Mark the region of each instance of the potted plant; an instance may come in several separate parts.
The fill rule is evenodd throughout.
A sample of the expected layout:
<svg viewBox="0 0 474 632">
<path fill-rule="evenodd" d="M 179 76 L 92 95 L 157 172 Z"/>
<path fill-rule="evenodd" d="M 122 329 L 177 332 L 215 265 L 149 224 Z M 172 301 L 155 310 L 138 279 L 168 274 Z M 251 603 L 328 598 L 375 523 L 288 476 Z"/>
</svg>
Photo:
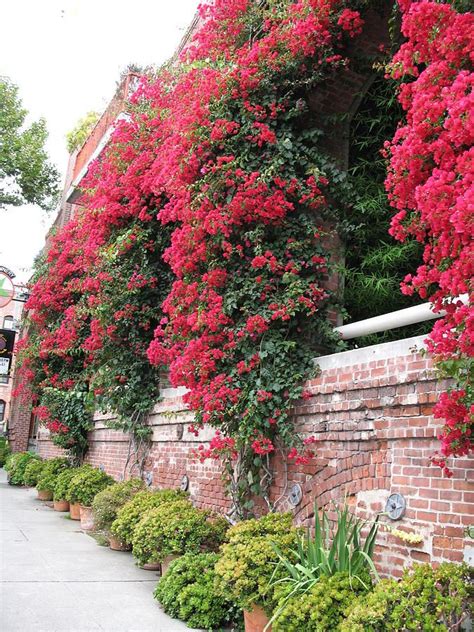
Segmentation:
<svg viewBox="0 0 474 632">
<path fill-rule="evenodd" d="M 319 632 L 323 630 L 339 630 L 339 626 L 346 617 L 347 613 L 360 596 L 368 592 L 367 584 L 363 583 L 356 577 L 351 578 L 349 574 L 344 572 L 338 572 L 333 575 L 323 575 L 309 588 L 303 592 L 299 592 L 288 598 L 284 596 L 276 614 L 272 619 L 272 632 L 298 632 L 302 629 L 306 632 Z"/>
<path fill-rule="evenodd" d="M 275 629 L 282 630 L 289 625 L 287 611 L 294 609 L 302 611 L 306 609 L 308 617 L 311 611 L 300 605 L 297 599 L 313 593 L 313 604 L 327 589 L 327 592 L 341 590 L 341 602 L 347 605 L 342 596 L 347 585 L 346 578 L 356 592 L 368 591 L 372 584 L 371 574 L 378 580 L 378 576 L 372 559 L 379 525 L 377 517 L 364 538 L 361 531 L 367 526 L 367 522 L 350 513 L 347 505 L 335 508 L 337 518 L 333 527 L 325 510 L 320 511 L 315 504 L 314 514 L 315 518 L 314 536 L 308 528 L 305 534 L 301 534 L 296 545 L 288 551 L 282 552 L 275 542 L 273 547 L 277 553 L 279 560 L 272 583 L 280 595 L 278 607 L 274 612 L 271 621 L 275 621 Z M 337 575 L 340 579 L 333 584 L 328 583 L 324 590 L 316 586 L 322 580 Z M 328 620 L 333 620 L 332 627 L 337 628 L 336 620 L 344 610 L 341 604 L 342 609 L 327 614 Z M 286 601 L 292 600 L 292 605 L 287 608 Z M 324 628 L 322 617 L 318 624 Z M 317 617 L 311 618 L 315 626 Z M 306 627 L 300 622 L 301 627 Z"/>
<path fill-rule="evenodd" d="M 7 440 L 5 436 L 0 436 L 0 467 L 4 467 L 7 459 L 10 455 L 12 453 Z"/>
<path fill-rule="evenodd" d="M 69 467 L 69 462 L 67 458 L 63 457 L 56 457 L 52 459 L 44 461 L 41 472 L 37 479 L 36 487 L 38 494 L 38 498 L 45 500 L 52 500 L 53 498 L 54 490 L 56 479 L 60 472 Z"/>
<path fill-rule="evenodd" d="M 142 480 L 135 478 L 127 481 L 116 483 L 107 487 L 97 494 L 93 501 L 92 506 L 95 528 L 104 532 L 108 538 L 111 549 L 121 551 L 130 549 L 131 547 L 111 533 L 111 525 L 117 517 L 117 513 L 127 502 L 131 500 L 136 493 L 143 489 L 144 485 Z"/>
<path fill-rule="evenodd" d="M 190 627 L 208 630 L 218 630 L 227 629 L 231 626 L 238 626 L 242 619 L 242 612 L 228 597 L 217 590 L 215 584 L 215 573 L 214 566 L 219 557 L 219 553 L 187 553 L 172 563 L 167 572 L 161 579 L 155 591 L 154 596 L 160 603 L 164 611 L 172 617 L 176 617 L 186 622 Z"/>
<path fill-rule="evenodd" d="M 227 525 L 223 519 L 212 521 L 210 512 L 195 508 L 187 499 L 163 504 L 156 508 L 148 510 L 135 528 L 132 544 L 133 554 L 138 561 L 140 565 L 164 563 L 161 575 L 165 574 L 170 561 L 187 552 L 197 553 L 204 549 L 217 549 L 224 539 Z"/>
<path fill-rule="evenodd" d="M 470 629 L 465 626 L 472 614 L 474 570 L 467 565 L 444 562 L 434 569 L 430 564 L 418 564 L 405 570 L 401 580 L 383 580 L 376 585 L 373 591 L 353 602 L 339 628 L 341 632 L 364 632 L 368 630 L 449 630 L 453 632 Z"/>
<path fill-rule="evenodd" d="M 259 519 L 245 520 L 230 528 L 227 534 L 227 542 L 221 546 L 221 556 L 215 567 L 218 583 L 221 591 L 231 597 L 244 611 L 245 628 L 247 632 L 262 632 L 268 625 L 271 613 L 276 603 L 275 591 L 272 581 L 279 558 L 274 546 L 275 542 L 281 552 L 289 552 L 296 544 L 299 531 L 292 526 L 292 514 L 267 514 Z"/>
<path fill-rule="evenodd" d="M 35 487 L 40 476 L 44 467 L 45 462 L 40 459 L 31 459 L 26 466 L 23 477 L 23 484 L 28 487 Z M 50 500 L 53 498 L 44 498 L 41 500 Z"/>
<path fill-rule="evenodd" d="M 53 498 L 54 504 L 53 506 L 55 511 L 65 512 L 70 510 L 70 504 L 67 498 L 68 490 L 72 479 L 78 472 L 79 468 L 67 468 L 60 472 L 57 476 L 54 483 Z M 79 519 L 80 515 L 76 518 L 71 515 L 71 519 Z"/>
<path fill-rule="evenodd" d="M 24 485 L 23 479 L 26 468 L 31 460 L 40 460 L 40 456 L 35 453 L 29 452 L 19 452 L 12 454 L 8 457 L 4 467 L 8 475 L 8 481 L 10 485 Z"/>
<path fill-rule="evenodd" d="M 70 509 L 75 509 L 71 512 L 71 519 L 74 511 L 74 516 L 77 516 L 77 504 L 79 507 L 79 518 L 81 521 L 81 528 L 85 530 L 92 530 L 94 526 L 93 521 L 92 503 L 94 499 L 95 495 L 114 482 L 113 478 L 101 470 L 87 465 L 81 467 L 74 477 L 72 478 L 68 488 L 66 498 L 70 503 Z"/>
<path fill-rule="evenodd" d="M 134 495 L 134 497 L 118 510 L 117 517 L 112 524 L 110 530 L 111 537 L 115 538 L 120 544 L 123 547 L 131 550 L 134 531 L 137 525 L 147 510 L 157 507 L 165 503 L 187 498 L 187 494 L 179 490 L 164 489 L 151 491 L 147 490 L 140 491 Z"/>
</svg>

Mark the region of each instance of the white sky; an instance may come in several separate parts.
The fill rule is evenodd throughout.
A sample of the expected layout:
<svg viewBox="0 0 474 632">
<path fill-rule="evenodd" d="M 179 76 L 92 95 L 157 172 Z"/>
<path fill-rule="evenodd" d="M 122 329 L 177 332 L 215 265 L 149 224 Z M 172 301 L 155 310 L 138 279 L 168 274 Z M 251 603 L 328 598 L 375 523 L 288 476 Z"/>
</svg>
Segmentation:
<svg viewBox="0 0 474 632">
<path fill-rule="evenodd" d="M 103 111 L 113 95 L 121 70 L 131 62 L 143 65 L 159 65 L 172 55 L 197 9 L 200 0 L 63 0 L 2 0 L 0 4 L 0 75 L 6 75 L 19 87 L 24 106 L 34 119 L 45 116 L 49 133 L 47 148 L 53 161 L 64 175 L 67 164 L 67 156 L 65 136 L 86 113 L 92 110 Z M 0 211 L 0 264 L 11 268 L 17 275 L 16 281 L 27 281 L 34 257 L 42 247 L 47 228 L 51 219 L 35 206 L 23 206 Z"/>
</svg>

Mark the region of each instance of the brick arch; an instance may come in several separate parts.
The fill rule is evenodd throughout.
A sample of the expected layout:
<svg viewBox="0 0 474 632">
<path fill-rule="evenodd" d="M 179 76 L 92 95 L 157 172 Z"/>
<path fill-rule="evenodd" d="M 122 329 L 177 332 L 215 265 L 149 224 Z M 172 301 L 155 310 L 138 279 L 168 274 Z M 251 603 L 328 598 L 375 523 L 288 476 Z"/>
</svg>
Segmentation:
<svg viewBox="0 0 474 632">
<path fill-rule="evenodd" d="M 315 501 L 319 508 L 325 508 L 332 502 L 340 504 L 346 500 L 349 505 L 358 505 L 358 495 L 362 492 L 380 490 L 382 495 L 390 489 L 390 482 L 388 477 L 380 476 L 380 464 L 387 461 L 387 441 L 380 440 L 374 437 L 366 442 L 363 450 L 358 450 L 358 445 L 343 445 L 339 442 L 327 442 L 324 447 L 331 454 L 345 453 L 344 458 L 322 459 L 318 466 L 315 474 L 302 485 L 303 495 L 302 501 L 293 511 L 296 524 L 310 524 L 314 516 Z"/>
<path fill-rule="evenodd" d="M 352 120 L 362 100 L 375 79 L 375 73 L 369 68 L 364 69 L 355 61 L 346 68 L 338 70 L 308 96 L 308 104 L 316 125 L 325 131 L 321 141 L 321 146 L 333 156 L 340 167 L 344 169 L 348 169 L 349 157 L 350 129 Z M 371 9 L 363 14 L 364 22 L 362 33 L 351 42 L 347 49 L 346 54 L 349 59 L 356 60 L 362 57 L 376 60 L 381 58 L 379 47 L 382 43 L 385 47 L 390 44 L 389 19 L 391 14 L 392 4 L 386 0 L 382 0 L 377 10 Z M 329 122 L 334 115 L 342 115 L 345 119 L 335 122 Z"/>
</svg>

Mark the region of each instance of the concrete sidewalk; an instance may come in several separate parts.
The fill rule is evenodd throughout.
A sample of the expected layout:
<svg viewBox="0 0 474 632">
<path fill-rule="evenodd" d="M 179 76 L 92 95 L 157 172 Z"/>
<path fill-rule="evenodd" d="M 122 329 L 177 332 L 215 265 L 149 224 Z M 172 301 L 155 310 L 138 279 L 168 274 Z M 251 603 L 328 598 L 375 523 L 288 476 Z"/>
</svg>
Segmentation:
<svg viewBox="0 0 474 632">
<path fill-rule="evenodd" d="M 0 526 L 1 548 L 0 573 L 0 629 L 5 632 L 177 632 L 190 629 L 182 622 L 173 620 L 162 612 L 152 595 L 159 576 L 155 573 L 138 569 L 130 553 L 116 552 L 97 545 L 94 539 L 82 533 L 78 522 L 72 521 L 64 514 L 55 512 L 36 499 L 36 490 L 8 486 L 4 470 L 0 470 Z"/>
</svg>

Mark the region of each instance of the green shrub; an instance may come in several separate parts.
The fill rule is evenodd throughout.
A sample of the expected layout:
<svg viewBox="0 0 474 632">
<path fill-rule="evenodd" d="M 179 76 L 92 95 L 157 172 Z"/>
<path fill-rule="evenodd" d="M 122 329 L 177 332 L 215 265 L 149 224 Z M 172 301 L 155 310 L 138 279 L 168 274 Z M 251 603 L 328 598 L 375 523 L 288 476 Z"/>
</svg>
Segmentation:
<svg viewBox="0 0 474 632">
<path fill-rule="evenodd" d="M 25 469 L 23 477 L 23 484 L 26 486 L 36 486 L 38 479 L 41 475 L 45 463 L 43 460 L 35 459 L 31 459 L 28 463 Z"/>
<path fill-rule="evenodd" d="M 114 479 L 104 472 L 99 469 L 86 465 L 81 467 L 79 472 L 71 479 L 66 497 L 68 501 L 75 504 L 77 503 L 83 506 L 90 507 L 96 495 L 108 486 L 114 483 Z"/>
<path fill-rule="evenodd" d="M 116 483 L 107 487 L 96 495 L 93 501 L 92 506 L 94 514 L 95 527 L 100 530 L 109 530 L 117 515 L 119 509 L 132 499 L 135 494 L 142 489 L 144 485 L 142 480 L 134 478 L 127 481 Z"/>
<path fill-rule="evenodd" d="M 195 508 L 188 499 L 184 499 L 173 502 L 166 503 L 147 511 L 134 530 L 134 535 L 132 540 L 133 554 L 141 564 L 159 562 L 169 555 L 179 555 L 188 552 L 198 553 L 202 548 L 217 549 L 223 540 L 224 531 L 222 527 L 222 519 L 212 522 L 210 518 L 210 512 Z"/>
<path fill-rule="evenodd" d="M 284 599 L 272 624 L 273 632 L 327 632 L 336 630 L 359 595 L 367 591 L 366 587 L 356 578 L 351 579 L 347 573 L 337 573 L 331 576 L 322 575 L 314 585 L 307 591 L 289 599 Z"/>
<path fill-rule="evenodd" d="M 286 556 L 275 544 L 275 549 L 280 560 L 275 573 L 274 585 L 283 585 L 288 599 L 307 592 L 324 576 L 331 576 L 341 572 L 347 574 L 351 580 L 356 579 L 368 588 L 371 584 L 370 573 L 379 579 L 372 559 L 378 528 L 378 518 L 372 525 L 366 537 L 362 537 L 361 532 L 366 523 L 350 513 L 347 505 L 337 508 L 337 519 L 333 528 L 326 512 L 322 509 L 321 516 L 316 504 L 314 513 L 315 517 L 314 537 L 308 528 L 305 535 L 301 535 L 296 546 Z M 284 602 L 280 602 L 279 608 L 283 608 Z M 272 617 L 278 617 L 278 609 Z"/>
<path fill-rule="evenodd" d="M 31 452 L 17 452 L 19 453 L 14 453 L 9 456 L 5 465 L 5 469 L 9 474 L 9 483 L 12 485 L 23 485 L 23 479 L 26 467 L 31 460 L 40 460 L 39 455 Z"/>
<path fill-rule="evenodd" d="M 295 545 L 300 531 L 292 527 L 292 517 L 290 513 L 284 514 L 275 513 L 266 515 L 261 518 L 243 521 L 232 527 L 227 534 L 228 543 L 221 547 L 222 555 L 216 564 L 215 568 L 220 588 L 223 594 L 229 595 L 240 607 L 247 609 L 256 604 L 263 607 L 268 611 L 272 611 L 274 604 L 274 587 L 270 585 L 272 578 L 275 579 L 275 570 L 279 559 L 273 544 L 276 544 L 282 553 L 288 554 Z"/>
<path fill-rule="evenodd" d="M 0 436 L 0 467 L 4 466 L 8 457 L 11 453 L 11 449 L 10 448 L 7 440 L 5 436 Z"/>
<path fill-rule="evenodd" d="M 214 566 L 219 557 L 217 553 L 207 553 L 195 554 L 189 553 L 173 561 L 164 577 L 160 580 L 154 594 L 155 598 L 160 602 L 165 612 L 171 616 L 176 617 L 188 623 L 190 627 L 209 630 L 216 629 L 220 630 L 224 627 L 234 622 L 242 617 L 241 611 L 230 601 L 215 589 L 215 575 Z"/>
<path fill-rule="evenodd" d="M 57 502 L 66 500 L 68 495 L 69 487 L 73 478 L 75 477 L 81 468 L 69 468 L 64 470 L 58 474 L 55 480 L 53 494 L 53 499 Z"/>
<path fill-rule="evenodd" d="M 36 486 L 39 491 L 48 491 L 53 493 L 56 485 L 57 478 L 59 474 L 70 467 L 70 461 L 65 457 L 55 457 L 55 458 L 45 461 L 41 474 L 38 478 L 37 484 Z"/>
<path fill-rule="evenodd" d="M 346 620 L 340 626 L 340 632 L 401 632 L 407 630 L 417 630 L 425 632 L 439 632 L 460 630 L 462 622 L 470 612 L 472 616 L 474 570 L 463 564 L 443 563 L 436 570 L 429 564 L 419 564 L 405 571 L 401 580 L 384 580 L 375 587 L 374 591 L 353 605 Z"/>
<path fill-rule="evenodd" d="M 145 490 L 138 493 L 118 511 L 116 520 L 112 524 L 111 529 L 111 533 L 124 542 L 131 546 L 135 528 L 147 510 L 157 507 L 165 503 L 187 498 L 187 494 L 179 490 L 164 489 L 152 491 Z"/>
</svg>

